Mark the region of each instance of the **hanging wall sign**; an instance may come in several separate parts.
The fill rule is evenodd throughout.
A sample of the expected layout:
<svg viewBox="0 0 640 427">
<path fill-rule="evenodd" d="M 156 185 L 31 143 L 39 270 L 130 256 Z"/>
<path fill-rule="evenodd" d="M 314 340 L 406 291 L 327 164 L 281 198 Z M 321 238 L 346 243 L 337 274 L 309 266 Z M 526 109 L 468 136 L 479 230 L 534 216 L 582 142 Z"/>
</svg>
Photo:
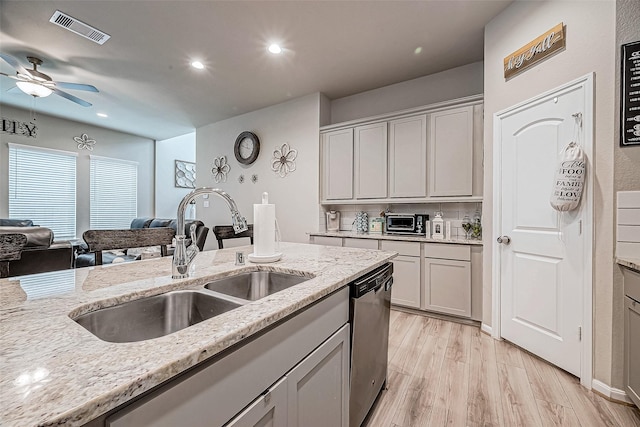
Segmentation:
<svg viewBox="0 0 640 427">
<path fill-rule="evenodd" d="M 621 59 L 622 57 L 621 84 L 621 131 L 620 146 L 640 145 L 640 41 L 622 45 Z"/>
<path fill-rule="evenodd" d="M 37 136 L 37 128 L 34 122 L 23 122 L 2 117 L 2 132 L 17 135 L 36 138 Z"/>
<path fill-rule="evenodd" d="M 504 78 L 507 79 L 519 73 L 559 50 L 565 47 L 565 36 L 563 23 L 561 23 L 538 37 L 523 47 L 504 58 Z"/>
</svg>

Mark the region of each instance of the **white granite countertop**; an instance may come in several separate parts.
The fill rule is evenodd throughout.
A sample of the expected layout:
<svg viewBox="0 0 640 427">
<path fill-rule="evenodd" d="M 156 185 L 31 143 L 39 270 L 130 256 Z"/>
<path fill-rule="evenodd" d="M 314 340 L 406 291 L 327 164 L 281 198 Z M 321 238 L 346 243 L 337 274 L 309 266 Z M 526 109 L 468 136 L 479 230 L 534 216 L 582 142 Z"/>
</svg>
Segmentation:
<svg viewBox="0 0 640 427">
<path fill-rule="evenodd" d="M 631 269 L 638 271 L 640 271 L 640 259 L 638 258 L 617 257 L 616 261 L 618 264 Z"/>
<path fill-rule="evenodd" d="M 447 240 L 434 239 L 418 235 L 399 235 L 375 233 L 359 233 L 348 231 L 326 232 L 313 232 L 307 233 L 311 236 L 324 236 L 329 237 L 352 238 L 383 240 L 406 241 L 415 242 L 432 243 L 455 244 L 477 245 L 482 246 L 483 242 L 480 240 L 458 238 Z"/>
<path fill-rule="evenodd" d="M 195 272 L 192 278 L 171 280 L 171 257 L 129 263 L 62 271 L 0 280 L 0 426 L 46 426 L 55 425 L 76 426 L 84 424 L 281 319 L 344 286 L 353 279 L 385 263 L 397 254 L 390 252 L 281 242 L 282 259 L 276 263 L 234 266 L 235 251 L 251 252 L 251 246 L 199 253 L 197 257 Z M 295 286 L 166 336 L 135 343 L 111 343 L 100 340 L 71 319 L 70 313 L 76 315 L 129 300 L 185 288 L 200 288 L 210 280 L 246 271 L 271 270 L 300 273 L 314 278 Z"/>
</svg>

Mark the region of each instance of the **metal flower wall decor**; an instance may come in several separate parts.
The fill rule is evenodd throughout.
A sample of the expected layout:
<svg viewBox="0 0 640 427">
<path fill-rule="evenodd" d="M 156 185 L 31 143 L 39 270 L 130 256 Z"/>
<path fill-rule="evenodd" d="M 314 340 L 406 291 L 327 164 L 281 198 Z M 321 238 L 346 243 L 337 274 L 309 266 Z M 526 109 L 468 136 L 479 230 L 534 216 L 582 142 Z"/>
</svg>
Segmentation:
<svg viewBox="0 0 640 427">
<path fill-rule="evenodd" d="M 85 133 L 79 137 L 75 137 L 73 138 L 74 140 L 77 144 L 77 148 L 80 149 L 86 149 L 90 151 L 92 151 L 96 142 L 97 141 L 90 138 L 89 138 L 87 134 Z"/>
<path fill-rule="evenodd" d="M 284 143 L 280 148 L 276 148 L 273 153 L 272 166 L 272 170 L 281 177 L 285 177 L 291 172 L 296 171 L 296 166 L 295 161 L 297 157 L 297 150 L 291 149 L 288 143 Z"/>
<path fill-rule="evenodd" d="M 223 156 L 214 158 L 214 165 L 212 169 L 213 178 L 216 183 L 222 182 L 226 182 L 227 178 L 227 174 L 229 173 L 230 169 L 226 156 Z"/>
</svg>

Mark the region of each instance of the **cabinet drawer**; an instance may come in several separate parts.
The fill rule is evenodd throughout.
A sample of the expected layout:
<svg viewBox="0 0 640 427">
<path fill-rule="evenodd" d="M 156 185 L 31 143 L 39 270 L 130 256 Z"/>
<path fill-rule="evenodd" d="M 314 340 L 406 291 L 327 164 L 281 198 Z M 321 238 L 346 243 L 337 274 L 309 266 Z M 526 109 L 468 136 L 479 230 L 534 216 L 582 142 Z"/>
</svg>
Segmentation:
<svg viewBox="0 0 640 427">
<path fill-rule="evenodd" d="M 635 300 L 640 302 L 640 274 L 636 271 L 627 268 L 623 268 L 624 286 L 624 290 L 626 295 Z"/>
<path fill-rule="evenodd" d="M 413 256 L 420 257 L 420 243 L 412 242 L 391 241 L 387 240 L 381 240 L 381 249 L 388 251 L 394 251 L 399 253 L 399 255 Z"/>
<path fill-rule="evenodd" d="M 349 238 L 345 238 L 343 244 L 344 247 L 358 248 L 369 249 L 373 249 L 378 250 L 378 240 L 374 239 L 369 239 Z"/>
<path fill-rule="evenodd" d="M 316 236 L 312 236 L 312 243 L 317 245 L 334 246 L 338 246 L 338 247 L 342 246 L 342 238 L 338 237 Z"/>
<path fill-rule="evenodd" d="M 430 243 L 424 243 L 424 257 L 429 258 L 448 259 L 452 260 L 469 261 L 471 260 L 470 253 L 471 253 L 469 245 L 446 244 Z"/>
</svg>

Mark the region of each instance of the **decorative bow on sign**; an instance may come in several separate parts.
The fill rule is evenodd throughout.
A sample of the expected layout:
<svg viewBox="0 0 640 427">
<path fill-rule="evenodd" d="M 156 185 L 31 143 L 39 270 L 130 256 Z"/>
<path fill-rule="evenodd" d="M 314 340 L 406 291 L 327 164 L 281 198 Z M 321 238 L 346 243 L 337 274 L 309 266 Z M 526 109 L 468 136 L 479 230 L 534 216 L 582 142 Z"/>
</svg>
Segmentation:
<svg viewBox="0 0 640 427">
<path fill-rule="evenodd" d="M 80 149 L 86 149 L 90 151 L 92 151 L 96 142 L 96 140 L 90 139 L 86 133 L 84 134 L 83 134 L 79 137 L 75 137 L 73 138 L 74 140 L 77 144 L 77 148 Z"/>
</svg>

